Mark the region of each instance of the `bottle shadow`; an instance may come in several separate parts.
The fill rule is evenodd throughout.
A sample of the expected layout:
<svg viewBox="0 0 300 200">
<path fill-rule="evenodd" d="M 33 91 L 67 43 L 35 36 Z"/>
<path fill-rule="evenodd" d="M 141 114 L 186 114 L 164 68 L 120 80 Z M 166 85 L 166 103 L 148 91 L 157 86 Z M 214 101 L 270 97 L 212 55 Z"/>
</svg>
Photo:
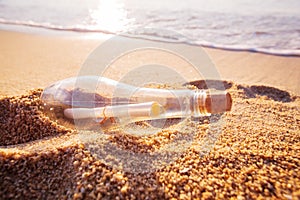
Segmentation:
<svg viewBox="0 0 300 200">
<path fill-rule="evenodd" d="M 264 96 L 268 98 L 269 99 L 280 102 L 286 103 L 294 101 L 294 99 L 289 92 L 273 87 L 260 85 L 260 86 L 255 85 L 251 86 L 249 86 L 237 85 L 237 89 L 242 90 L 247 98 L 255 98 L 258 96 Z M 214 80 L 197 80 L 195 81 L 189 82 L 184 85 L 191 85 L 195 86 L 199 89 L 207 89 L 226 90 L 232 88 L 233 84 L 233 83 L 228 81 Z"/>
<path fill-rule="evenodd" d="M 267 97 L 267 98 L 275 101 L 280 102 L 286 103 L 291 102 L 294 100 L 290 94 L 289 92 L 272 87 L 266 86 L 246 86 L 238 85 L 237 88 L 241 90 L 243 90 L 244 93 L 247 98 L 255 98 L 258 96 L 263 96 Z"/>
</svg>

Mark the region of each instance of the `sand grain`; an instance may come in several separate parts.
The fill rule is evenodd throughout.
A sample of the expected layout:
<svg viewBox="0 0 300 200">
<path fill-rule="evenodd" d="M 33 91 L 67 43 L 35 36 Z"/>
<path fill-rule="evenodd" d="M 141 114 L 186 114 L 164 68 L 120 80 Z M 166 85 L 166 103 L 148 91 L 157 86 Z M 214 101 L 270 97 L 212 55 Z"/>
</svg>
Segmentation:
<svg viewBox="0 0 300 200">
<path fill-rule="evenodd" d="M 234 105 L 231 112 L 225 114 L 225 125 L 213 148 L 208 154 L 201 156 L 197 148 L 193 146 L 186 150 L 183 155 L 174 162 L 152 173 L 144 174 L 136 174 L 113 169 L 97 160 L 79 141 L 74 140 L 63 147 L 58 144 L 50 150 L 36 151 L 10 151 L 8 144 L 18 144 L 39 139 L 48 141 L 46 136 L 58 137 L 70 134 L 70 130 L 56 125 L 36 110 L 40 90 L 24 95 L 12 97 L 5 97 L 0 100 L 1 104 L 0 121 L 1 125 L 0 172 L 0 199 L 12 198 L 63 199 L 194 199 L 267 199 L 300 199 L 300 131 L 300 98 L 281 90 L 263 86 L 249 86 L 230 83 L 227 88 L 233 97 Z M 198 121 L 198 125 L 194 127 L 196 139 L 202 140 L 201 134 L 209 125 L 207 121 Z M 131 143 L 123 147 L 128 150 L 133 147 L 135 138 L 130 138 Z M 139 148 L 142 148 L 142 140 L 138 140 Z M 164 132 L 159 137 L 169 138 Z M 152 148 L 160 148 L 157 143 Z M 18 118 L 19 123 L 11 122 Z M 22 131 L 18 132 L 18 127 L 22 127 Z M 122 146 L 121 140 L 117 144 Z M 42 144 L 47 146 L 47 141 Z"/>
</svg>

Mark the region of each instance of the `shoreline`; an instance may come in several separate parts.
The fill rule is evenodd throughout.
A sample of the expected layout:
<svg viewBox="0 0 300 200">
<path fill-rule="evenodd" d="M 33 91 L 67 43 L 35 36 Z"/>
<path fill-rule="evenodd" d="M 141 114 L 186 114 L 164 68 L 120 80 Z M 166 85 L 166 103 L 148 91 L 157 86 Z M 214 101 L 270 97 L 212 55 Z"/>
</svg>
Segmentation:
<svg viewBox="0 0 300 200">
<path fill-rule="evenodd" d="M 114 36 L 119 34 L 103 30 L 94 30 L 76 29 L 78 28 L 70 29 L 66 29 L 58 27 L 53 27 L 41 26 L 29 24 L 0 23 L 0 30 L 6 31 L 17 32 L 28 34 L 35 34 L 39 35 L 41 34 L 47 36 L 51 35 L 52 36 L 77 36 L 81 39 L 83 35 L 88 35 L 96 38 L 104 40 L 110 36 Z M 137 37 L 131 34 L 127 35 L 121 35 L 124 37 L 140 39 L 144 40 L 157 41 L 164 43 L 183 43 L 187 45 L 213 49 L 237 52 L 259 53 L 267 55 L 279 56 L 290 57 L 300 57 L 300 51 L 293 49 L 268 49 L 256 47 L 248 47 L 241 45 L 236 46 L 236 45 L 233 46 L 215 43 L 208 42 L 204 42 L 200 44 L 198 43 L 182 42 L 178 41 L 173 42 L 163 38 L 157 39 L 148 37 L 144 37 L 143 35 Z"/>
<path fill-rule="evenodd" d="M 3 52 L 0 58 L 2 75 L 0 83 L 1 84 L 0 95 L 14 95 L 21 94 L 33 88 L 42 88 L 58 80 L 77 75 L 81 67 L 85 60 L 94 49 L 112 36 L 101 34 L 97 36 L 89 35 L 77 35 L 66 36 L 48 35 L 6 31 L 0 30 L 0 40 L 1 44 L 0 51 Z M 265 85 L 270 87 L 274 87 L 291 92 L 298 95 L 300 94 L 300 57 L 277 56 L 254 52 L 236 51 L 231 51 L 205 47 L 202 49 L 207 53 L 219 72 L 222 80 L 233 81 L 240 84 L 257 85 Z M 125 65 L 130 65 L 130 63 L 125 63 Z"/>
</svg>

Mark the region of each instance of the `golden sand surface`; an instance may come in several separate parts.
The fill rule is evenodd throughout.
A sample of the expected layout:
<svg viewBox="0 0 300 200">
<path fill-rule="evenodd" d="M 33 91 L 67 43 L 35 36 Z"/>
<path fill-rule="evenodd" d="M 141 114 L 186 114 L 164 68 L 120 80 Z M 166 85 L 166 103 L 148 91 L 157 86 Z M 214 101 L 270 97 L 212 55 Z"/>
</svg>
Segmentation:
<svg viewBox="0 0 300 200">
<path fill-rule="evenodd" d="M 39 97 L 41 90 L 35 90 L 21 96 L 1 97 L 0 102 L 0 195 L 1 199 L 15 198 L 30 199 L 154 199 L 275 199 L 300 199 L 300 131 L 300 97 L 274 87 L 241 85 L 230 82 L 224 82 L 225 86 L 232 95 L 234 104 L 231 111 L 223 115 L 225 124 L 211 151 L 205 154 L 197 146 L 203 139 L 203 134 L 207 133 L 212 123 L 208 120 L 198 120 L 190 122 L 194 132 L 194 143 L 188 148 L 175 161 L 149 173 L 136 173 L 113 168 L 103 163 L 92 154 L 76 136 L 76 130 L 61 126 L 52 121 L 39 110 L 41 103 Z M 128 151 L 143 151 L 147 148 L 154 151 L 163 147 L 172 137 L 176 137 L 175 133 L 167 129 L 151 137 L 143 138 L 129 137 L 121 134 L 112 136 L 112 141 Z M 197 82 L 192 83 L 199 87 Z"/>
<path fill-rule="evenodd" d="M 214 131 L 212 118 L 204 118 L 188 120 L 186 126 L 192 131 L 194 139 L 191 146 L 172 162 L 149 173 L 138 173 L 111 167 L 95 157 L 78 137 L 77 130 L 63 126 L 48 118 L 41 110 L 40 96 L 42 89 L 55 81 L 76 75 L 89 54 L 104 40 L 94 39 L 83 39 L 76 36 L 59 36 L 39 35 L 0 31 L 0 67 L 1 71 L 0 86 L 0 199 L 241 199 L 300 199 L 300 81 L 300 57 L 284 57 L 245 52 L 236 52 L 205 48 L 205 50 L 215 64 L 224 82 L 225 87 L 233 97 L 232 111 L 225 113 L 222 117 L 224 124 L 210 152 L 198 147 L 205 137 Z M 127 151 L 149 153 L 162 149 L 174 139 L 185 134 L 184 128 L 181 132 L 171 130 L 177 126 L 177 122 L 154 135 L 145 137 L 135 137 L 124 134 L 112 134 L 108 141 Z M 112 69 L 111 78 L 118 77 L 135 62 L 147 62 L 153 58 L 148 53 L 137 52 L 136 59 L 116 62 Z M 155 56 L 164 64 L 177 66 L 185 73 L 185 65 L 162 54 Z M 193 81 L 194 85 L 201 88 L 201 82 Z"/>
</svg>

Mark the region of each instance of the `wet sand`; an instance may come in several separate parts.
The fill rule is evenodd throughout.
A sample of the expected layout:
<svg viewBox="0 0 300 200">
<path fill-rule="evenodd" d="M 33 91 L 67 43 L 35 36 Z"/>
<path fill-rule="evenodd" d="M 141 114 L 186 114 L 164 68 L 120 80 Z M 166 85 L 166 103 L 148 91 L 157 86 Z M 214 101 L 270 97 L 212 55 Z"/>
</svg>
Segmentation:
<svg viewBox="0 0 300 200">
<path fill-rule="evenodd" d="M 282 57 L 242 52 L 233 52 L 211 49 L 205 49 L 215 64 L 224 80 L 223 84 L 233 97 L 232 111 L 225 114 L 221 117 L 224 123 L 219 129 L 213 129 L 215 123 L 214 116 L 210 118 L 188 120 L 186 125 L 193 134 L 193 142 L 172 162 L 158 169 L 148 173 L 142 173 L 114 168 L 95 158 L 79 138 L 76 130 L 62 126 L 51 120 L 41 112 L 40 95 L 42 88 L 57 80 L 76 75 L 87 55 L 102 42 L 98 40 L 81 40 L 76 37 L 58 37 L 6 32 L 0 32 L 1 68 L 2 72 L 0 92 L 0 198 L 39 199 L 170 199 L 267 199 L 300 199 L 300 178 L 299 174 L 300 158 L 300 120 L 299 71 L 295 69 L 300 65 L 299 57 Z M 140 152 L 146 155 L 164 148 L 166 144 L 186 133 L 185 129 L 174 131 L 180 124 L 175 123 L 155 135 L 141 138 L 121 134 L 112 134 L 109 138 L 112 143 L 127 151 Z M 215 136 L 215 140 L 208 150 L 204 149 L 206 139 Z M 199 80 L 191 83 L 199 88 L 203 86 Z M 123 60 L 122 65 L 130 65 Z M 166 58 L 165 62 L 172 62 Z"/>
</svg>

